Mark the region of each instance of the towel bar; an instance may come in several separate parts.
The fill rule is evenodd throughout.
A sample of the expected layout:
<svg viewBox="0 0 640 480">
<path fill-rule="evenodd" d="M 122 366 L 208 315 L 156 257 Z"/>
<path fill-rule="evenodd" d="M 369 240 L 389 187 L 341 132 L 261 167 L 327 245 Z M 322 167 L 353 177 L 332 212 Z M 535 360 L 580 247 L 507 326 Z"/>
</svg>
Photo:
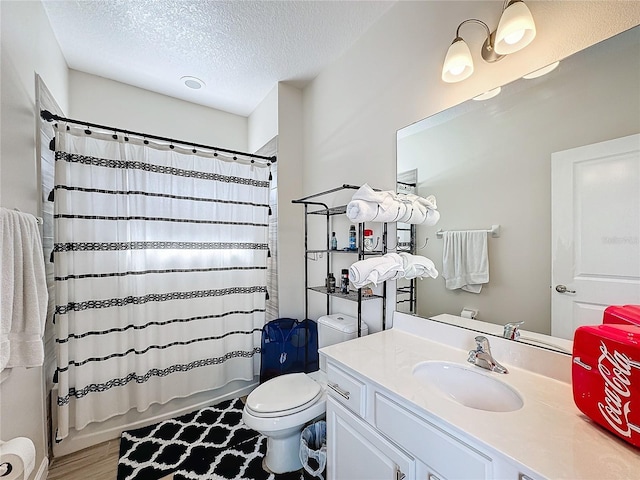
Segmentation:
<svg viewBox="0 0 640 480">
<path fill-rule="evenodd" d="M 34 216 L 38 225 L 43 225 L 43 218 L 38 216 Z M 14 208 L 14 211 L 16 211 L 20 213 L 24 213 L 19 209 L 17 208 Z"/>
<path fill-rule="evenodd" d="M 484 230 L 472 230 L 475 231 L 482 231 L 492 235 L 490 236 L 493 238 L 499 238 L 500 236 L 500 226 L 499 224 L 497 225 L 492 225 L 490 229 Z M 437 239 L 438 238 L 442 238 L 444 233 L 446 233 L 441 229 L 436 232 Z"/>
</svg>

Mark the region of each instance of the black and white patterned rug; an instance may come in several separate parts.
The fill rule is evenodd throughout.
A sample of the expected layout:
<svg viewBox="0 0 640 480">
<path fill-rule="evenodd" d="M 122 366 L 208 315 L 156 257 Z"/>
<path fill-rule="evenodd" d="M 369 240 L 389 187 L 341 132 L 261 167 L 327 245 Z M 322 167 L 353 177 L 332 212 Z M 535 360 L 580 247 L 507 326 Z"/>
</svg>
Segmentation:
<svg viewBox="0 0 640 480">
<path fill-rule="evenodd" d="M 262 466 L 267 442 L 266 437 L 245 426 L 242 420 L 243 401 L 234 399 L 147 427 L 121 433 L 117 480 L 156 480 L 173 473 L 175 480 L 310 480 L 315 479 L 304 470 L 287 474 L 275 474 L 265 471 Z"/>
</svg>

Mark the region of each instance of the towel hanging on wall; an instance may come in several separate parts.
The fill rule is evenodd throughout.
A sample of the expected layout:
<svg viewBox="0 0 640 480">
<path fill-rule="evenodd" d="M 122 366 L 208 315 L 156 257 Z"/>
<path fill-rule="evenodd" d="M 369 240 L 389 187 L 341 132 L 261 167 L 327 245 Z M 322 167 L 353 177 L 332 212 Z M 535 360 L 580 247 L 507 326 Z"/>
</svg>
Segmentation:
<svg viewBox="0 0 640 480">
<path fill-rule="evenodd" d="M 43 365 L 44 357 L 43 339 L 48 299 L 42 245 L 36 217 L 4 208 L 0 208 L 0 292 L 1 298 L 0 369 L 16 367 L 31 367 Z"/>
<path fill-rule="evenodd" d="M 472 293 L 480 293 L 482 285 L 489 282 L 489 267 L 488 258 L 487 235 L 486 231 L 449 231 L 443 233 L 444 242 L 443 251 L 443 270 L 442 275 L 445 280 L 445 287 L 451 290 L 460 289 Z"/>
</svg>

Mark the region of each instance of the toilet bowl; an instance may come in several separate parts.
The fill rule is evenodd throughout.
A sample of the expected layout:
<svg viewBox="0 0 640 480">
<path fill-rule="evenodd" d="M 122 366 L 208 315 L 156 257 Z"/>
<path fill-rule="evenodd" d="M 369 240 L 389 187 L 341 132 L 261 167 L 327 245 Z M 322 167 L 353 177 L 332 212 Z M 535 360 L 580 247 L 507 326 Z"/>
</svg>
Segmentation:
<svg viewBox="0 0 640 480">
<path fill-rule="evenodd" d="M 267 452 L 263 463 L 271 472 L 279 474 L 299 470 L 302 466 L 299 456 L 300 436 L 303 429 L 307 424 L 324 416 L 326 409 L 326 377 L 322 372 L 318 371 L 309 374 L 295 373 L 278 376 L 264 383 L 251 392 L 247 399 L 243 412 L 243 420 L 246 426 L 261 433 L 267 437 Z"/>
<path fill-rule="evenodd" d="M 275 377 L 263 383 L 249 394 L 243 412 L 243 420 L 246 426 L 261 433 L 267 437 L 267 451 L 263 465 L 272 472 L 277 474 L 295 471 L 303 468 L 299 456 L 301 432 L 306 425 L 323 417 L 326 412 L 326 359 L 320 357 L 320 370 L 312 373 L 290 373 Z M 357 319 L 341 314 L 324 315 L 318 319 L 318 344 L 319 348 L 356 338 L 358 330 Z M 366 335 L 369 331 L 364 321 L 361 326 L 361 334 Z"/>
</svg>

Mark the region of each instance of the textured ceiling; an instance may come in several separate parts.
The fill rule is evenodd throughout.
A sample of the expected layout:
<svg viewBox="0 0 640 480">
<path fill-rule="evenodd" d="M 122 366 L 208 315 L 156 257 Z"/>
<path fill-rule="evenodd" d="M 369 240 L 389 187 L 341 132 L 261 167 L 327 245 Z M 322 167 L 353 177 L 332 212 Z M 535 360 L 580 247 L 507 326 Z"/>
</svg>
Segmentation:
<svg viewBox="0 0 640 480">
<path fill-rule="evenodd" d="M 394 1 L 334 1 L 290 0 L 286 1 L 108 0 L 43 0 L 44 7 L 69 67 L 78 70 L 163 94 L 244 116 L 248 116 L 280 80 L 301 87 L 314 78 L 324 67 L 342 54 L 382 15 L 393 5 Z M 194 76 L 203 80 L 207 86 L 199 90 L 187 89 L 179 79 L 184 76 Z"/>
</svg>

